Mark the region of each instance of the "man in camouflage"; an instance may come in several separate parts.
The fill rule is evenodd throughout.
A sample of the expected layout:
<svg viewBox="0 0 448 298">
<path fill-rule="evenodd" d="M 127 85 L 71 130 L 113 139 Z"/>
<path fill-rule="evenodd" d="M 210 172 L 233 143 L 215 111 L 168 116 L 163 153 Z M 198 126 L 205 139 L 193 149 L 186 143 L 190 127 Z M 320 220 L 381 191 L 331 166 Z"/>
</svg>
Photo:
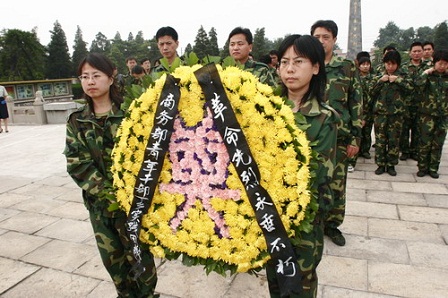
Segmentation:
<svg viewBox="0 0 448 298">
<path fill-rule="evenodd" d="M 320 40 L 325 50 L 325 59 L 327 78 L 326 93 L 325 91 L 326 102 L 340 114 L 341 120 L 338 129 L 336 156 L 336 165 L 334 171 L 333 179 L 331 186 L 334 196 L 334 204 L 325 221 L 325 226 L 324 233 L 336 244 L 341 246 L 345 245 L 345 239 L 338 227 L 342 224 L 345 216 L 346 190 L 348 160 L 358 153 L 360 144 L 362 124 L 361 118 L 362 112 L 362 90 L 359 76 L 352 61 L 339 57 L 334 54 L 333 49 L 337 39 L 338 28 L 335 22 L 331 20 L 319 20 L 311 26 L 311 34 Z"/>
<path fill-rule="evenodd" d="M 243 65 L 243 70 L 250 72 L 259 78 L 260 82 L 267 84 L 275 88 L 277 87 L 277 83 L 272 74 L 269 68 L 266 64 L 249 59 L 249 55 L 252 50 L 253 41 L 253 37 L 251 32 L 248 28 L 236 27 L 231 32 L 228 37 L 229 47 L 229 52 L 232 58 L 239 64 Z"/>
<path fill-rule="evenodd" d="M 400 138 L 400 149 L 401 153 L 400 160 L 406 160 L 410 158 L 417 160 L 417 147 L 419 136 L 417 126 L 417 114 L 418 104 L 423 100 L 423 96 L 422 92 L 416 89 L 405 98 L 405 109 L 402 132 Z M 423 46 L 421 42 L 413 42 L 410 47 L 410 61 L 403 66 L 403 71 L 407 74 L 413 86 L 416 78 L 426 68 L 426 64 L 422 63 L 423 50 Z"/>
<path fill-rule="evenodd" d="M 433 67 L 426 70 L 416 78 L 416 86 L 424 92 L 423 100 L 419 104 L 418 125 L 421 137 L 418 148 L 418 169 L 417 176 L 422 177 L 428 174 L 435 179 L 439 178 L 438 172 L 443 145 L 445 140 L 448 128 L 448 50 L 440 50 L 434 52 L 433 59 Z"/>
</svg>

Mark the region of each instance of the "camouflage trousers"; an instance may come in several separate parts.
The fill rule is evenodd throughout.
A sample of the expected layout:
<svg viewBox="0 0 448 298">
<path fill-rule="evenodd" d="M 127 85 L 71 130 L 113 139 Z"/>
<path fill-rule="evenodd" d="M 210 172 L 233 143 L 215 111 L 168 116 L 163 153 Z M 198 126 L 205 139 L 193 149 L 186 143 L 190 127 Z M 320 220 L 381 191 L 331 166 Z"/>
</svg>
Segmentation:
<svg viewBox="0 0 448 298">
<path fill-rule="evenodd" d="M 366 116 L 365 119 L 365 123 L 363 127 L 362 128 L 361 143 L 360 147 L 359 154 L 365 153 L 369 153 L 370 149 L 372 145 L 372 130 L 374 121 L 372 116 Z"/>
<path fill-rule="evenodd" d="M 404 117 L 403 122 L 402 131 L 400 137 L 400 142 L 399 146 L 401 152 L 405 154 L 409 154 L 413 155 L 417 153 L 417 149 L 419 138 L 420 138 L 419 133 L 417 121 L 417 111 L 418 111 L 417 107 L 412 106 L 408 108 L 408 114 Z"/>
<path fill-rule="evenodd" d="M 309 233 L 301 233 L 299 243 L 294 245 L 294 250 L 298 260 L 297 268 L 299 268 L 301 275 L 301 281 L 303 290 L 302 294 L 289 296 L 286 298 L 312 298 L 317 297 L 318 279 L 316 269 L 322 258 L 323 250 L 323 243 L 324 239 L 323 232 L 323 221 L 320 221 L 313 226 L 313 230 Z M 266 272 L 268 281 L 270 296 L 272 298 L 281 298 L 280 291 L 278 286 L 276 274 L 276 265 L 269 261 L 266 267 Z"/>
<path fill-rule="evenodd" d="M 338 140 L 337 144 L 336 155 L 336 162 L 333 174 L 333 178 L 330 184 L 330 187 L 333 193 L 333 205 L 331 209 L 327 214 L 325 221 L 325 227 L 332 228 L 332 229 L 337 228 L 341 225 L 345 217 L 346 194 L 347 172 L 349 160 L 347 157 L 347 144 Z"/>
<path fill-rule="evenodd" d="M 376 114 L 375 117 L 374 127 L 375 131 L 375 161 L 378 166 L 394 166 L 398 164 L 399 160 L 399 145 L 400 137 L 402 130 L 403 117 L 400 115 L 390 115 Z"/>
<path fill-rule="evenodd" d="M 418 148 L 418 166 L 419 170 L 437 172 L 439 168 L 443 146 L 447 134 L 448 124 L 448 120 L 442 117 L 436 117 L 428 115 L 420 115 L 418 120 L 421 136 Z"/>
<path fill-rule="evenodd" d="M 154 293 L 157 281 L 156 269 L 153 256 L 149 251 L 148 247 L 142 247 L 142 262 L 147 270 L 135 281 L 129 274 L 132 266 L 130 262 L 133 258 L 130 250 L 131 244 L 126 235 L 125 228 L 126 215 L 123 211 L 123 216 L 112 218 L 103 216 L 89 210 L 90 214 L 90 218 L 100 255 L 103 263 L 114 283 L 119 297 L 139 298 L 142 297 L 160 297 Z"/>
</svg>

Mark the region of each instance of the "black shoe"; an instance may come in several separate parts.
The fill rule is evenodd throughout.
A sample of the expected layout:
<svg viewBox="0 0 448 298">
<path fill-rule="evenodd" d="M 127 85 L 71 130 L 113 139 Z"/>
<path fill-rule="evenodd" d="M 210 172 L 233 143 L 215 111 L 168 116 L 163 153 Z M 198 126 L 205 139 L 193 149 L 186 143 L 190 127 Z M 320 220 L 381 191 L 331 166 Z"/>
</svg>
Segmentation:
<svg viewBox="0 0 448 298">
<path fill-rule="evenodd" d="M 371 159 L 371 156 L 369 152 L 365 152 L 360 155 L 366 159 Z"/>
<path fill-rule="evenodd" d="M 438 179 L 439 178 L 439 174 L 438 173 L 434 171 L 430 171 L 429 174 L 429 176 L 435 179 Z"/>
<path fill-rule="evenodd" d="M 375 144 L 372 144 L 372 148 L 375 148 Z"/>
<path fill-rule="evenodd" d="M 391 166 L 387 167 L 387 170 L 388 174 L 392 176 L 396 176 L 397 175 L 397 171 L 396 173 L 394 166 Z"/>
<path fill-rule="evenodd" d="M 417 176 L 420 177 L 424 177 L 427 173 L 428 172 L 424 170 L 420 170 L 417 172 Z"/>
<path fill-rule="evenodd" d="M 345 238 L 342 234 L 340 230 L 336 228 L 325 228 L 324 230 L 324 234 L 329 237 L 332 241 L 334 243 L 339 246 L 344 246 L 346 242 Z"/>
<path fill-rule="evenodd" d="M 412 154 L 411 153 L 410 158 L 416 161 L 418 161 L 418 156 L 416 154 Z"/>
<path fill-rule="evenodd" d="M 405 160 L 406 160 L 410 157 L 409 154 L 403 153 L 402 154 L 399 159 L 404 161 Z"/>
<path fill-rule="evenodd" d="M 377 175 L 379 175 L 383 174 L 386 170 L 384 166 L 379 166 L 375 171 L 376 176 Z"/>
</svg>

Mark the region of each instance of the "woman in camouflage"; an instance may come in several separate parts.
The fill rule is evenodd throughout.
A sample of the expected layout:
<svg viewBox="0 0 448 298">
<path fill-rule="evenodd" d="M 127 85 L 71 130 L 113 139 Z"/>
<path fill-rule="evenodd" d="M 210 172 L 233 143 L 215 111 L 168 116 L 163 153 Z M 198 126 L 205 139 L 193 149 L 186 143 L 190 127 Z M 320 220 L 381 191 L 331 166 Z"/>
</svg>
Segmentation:
<svg viewBox="0 0 448 298">
<path fill-rule="evenodd" d="M 329 185 L 332 178 L 336 155 L 337 125 L 339 121 L 339 116 L 337 112 L 323 102 L 326 79 L 324 59 L 325 55 L 322 45 L 317 39 L 311 36 L 294 34 L 285 38 L 279 48 L 279 55 L 280 61 L 279 72 L 282 83 L 282 95 L 295 113 L 295 118 L 297 126 L 305 131 L 313 150 L 317 153 L 316 160 L 318 166 L 315 170 L 315 178 L 312 188 L 317 190 L 319 206 L 312 230 L 308 232 L 301 232 L 301 243 L 294 243 L 294 247 L 298 260 L 298 267 L 301 271 L 303 292 L 296 297 L 316 297 L 318 282 L 316 270 L 323 254 L 324 219 L 333 202 L 333 194 Z M 279 290 L 275 281 L 275 266 L 268 264 L 266 269 L 271 297 L 280 297 Z"/>
<path fill-rule="evenodd" d="M 112 175 L 110 169 L 112 165 L 111 154 L 113 148 L 116 132 L 124 116 L 124 112 L 120 109 L 122 98 L 117 86 L 114 81 L 114 65 L 108 58 L 101 54 L 91 53 L 80 62 L 78 72 L 86 101 L 85 105 L 70 115 L 66 127 L 66 146 L 64 151 L 67 161 L 67 170 L 69 174 L 81 189 L 85 205 L 88 209 L 98 248 L 104 265 L 113 280 L 119 297 L 159 297 L 154 292 L 157 280 L 156 270 L 153 257 L 147 248 L 142 248 L 142 262 L 145 266 L 146 271 L 137 278 L 131 274 L 132 264 L 128 261 L 132 259 L 131 244 L 126 234 L 125 222 L 127 217 L 125 212 L 118 208 L 112 181 Z"/>
</svg>

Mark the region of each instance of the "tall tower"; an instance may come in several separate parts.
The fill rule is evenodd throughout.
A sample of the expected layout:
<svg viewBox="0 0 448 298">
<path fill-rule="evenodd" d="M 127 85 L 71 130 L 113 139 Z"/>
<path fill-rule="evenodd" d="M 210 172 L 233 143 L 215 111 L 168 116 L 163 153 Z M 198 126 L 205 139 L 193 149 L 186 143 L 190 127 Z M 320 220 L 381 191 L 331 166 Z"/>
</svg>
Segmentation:
<svg viewBox="0 0 448 298">
<path fill-rule="evenodd" d="M 347 58 L 354 60 L 358 52 L 362 51 L 362 35 L 361 12 L 361 0 L 350 0 L 349 26 L 348 37 Z"/>
</svg>

